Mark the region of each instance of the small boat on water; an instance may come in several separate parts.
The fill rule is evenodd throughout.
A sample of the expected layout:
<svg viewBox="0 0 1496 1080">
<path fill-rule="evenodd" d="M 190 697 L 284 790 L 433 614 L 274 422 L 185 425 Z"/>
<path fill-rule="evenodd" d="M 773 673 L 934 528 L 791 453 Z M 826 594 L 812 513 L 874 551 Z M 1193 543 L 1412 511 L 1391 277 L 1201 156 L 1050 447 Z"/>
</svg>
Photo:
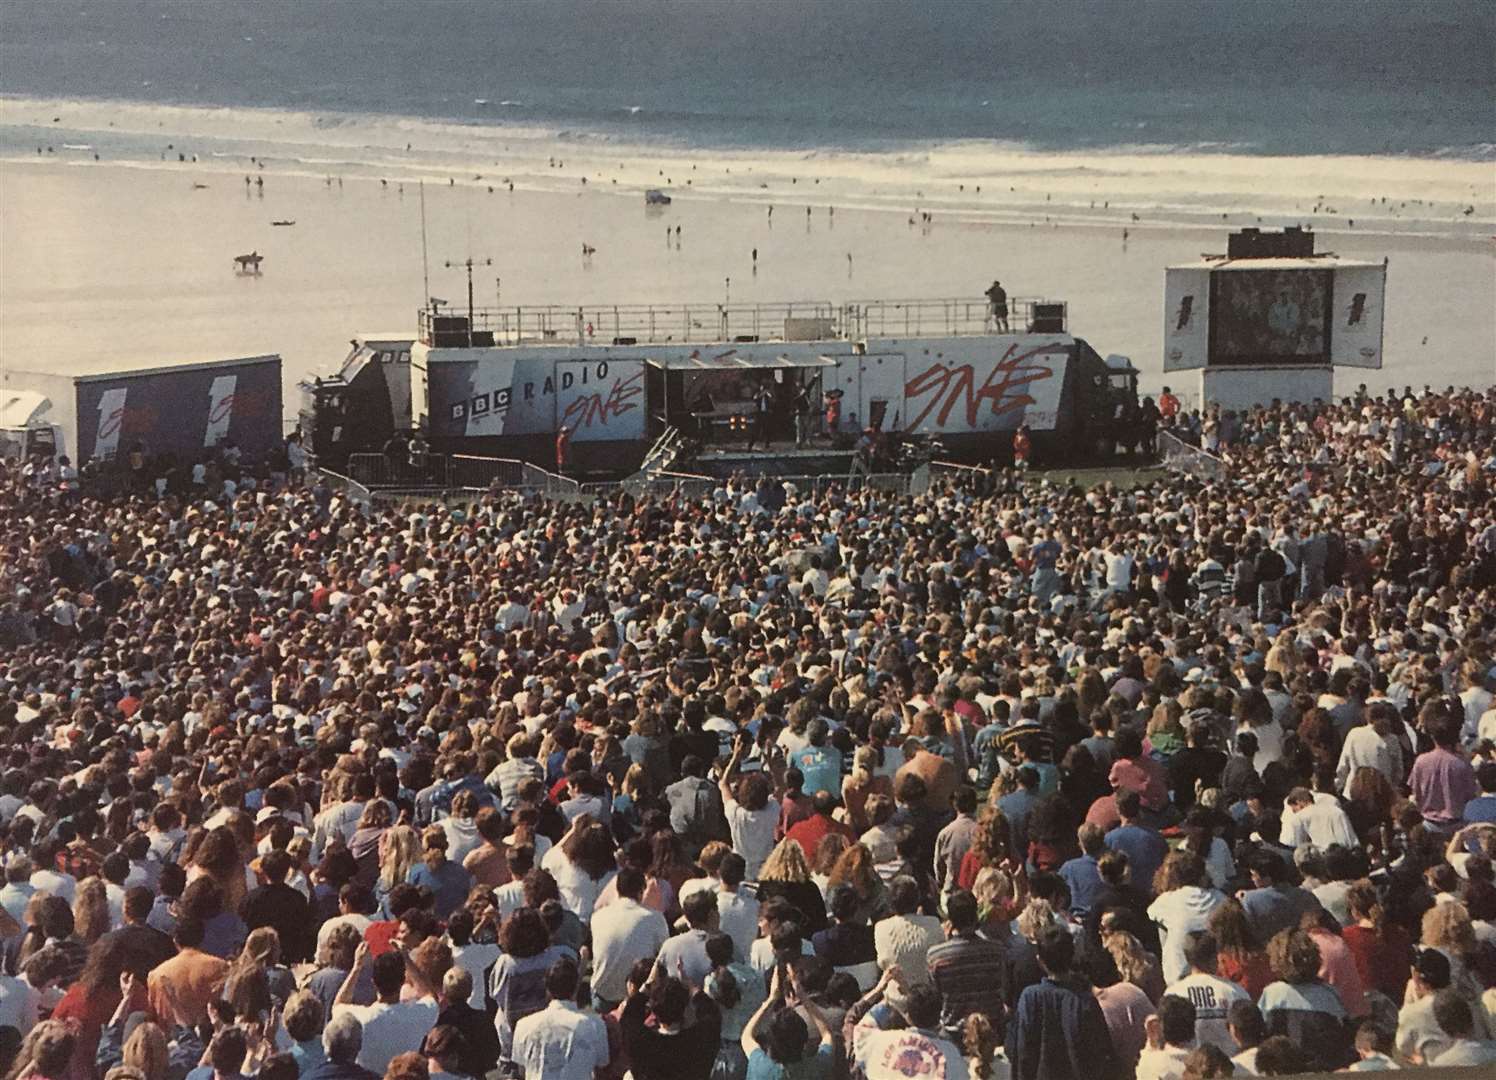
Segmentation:
<svg viewBox="0 0 1496 1080">
<path fill-rule="evenodd" d="M 672 201 L 670 196 L 658 189 L 648 189 L 645 194 L 645 199 L 646 205 L 653 206 L 663 206 L 670 205 Z"/>
<path fill-rule="evenodd" d="M 273 220 L 271 223 L 272 226 L 281 227 L 295 226 L 296 222 L 293 218 L 288 220 Z"/>
</svg>

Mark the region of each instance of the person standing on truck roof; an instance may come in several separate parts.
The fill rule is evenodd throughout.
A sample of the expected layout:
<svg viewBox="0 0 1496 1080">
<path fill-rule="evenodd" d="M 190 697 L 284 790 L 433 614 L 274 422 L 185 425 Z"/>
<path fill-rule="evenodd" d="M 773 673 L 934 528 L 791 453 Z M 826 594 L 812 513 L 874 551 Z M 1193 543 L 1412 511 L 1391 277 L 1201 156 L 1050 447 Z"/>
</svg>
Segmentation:
<svg viewBox="0 0 1496 1080">
<path fill-rule="evenodd" d="M 1009 332 L 1008 313 L 1008 300 L 1006 292 L 998 280 L 994 281 L 985 294 L 989 301 L 989 316 L 992 321 L 994 330 L 1001 332 Z"/>
</svg>

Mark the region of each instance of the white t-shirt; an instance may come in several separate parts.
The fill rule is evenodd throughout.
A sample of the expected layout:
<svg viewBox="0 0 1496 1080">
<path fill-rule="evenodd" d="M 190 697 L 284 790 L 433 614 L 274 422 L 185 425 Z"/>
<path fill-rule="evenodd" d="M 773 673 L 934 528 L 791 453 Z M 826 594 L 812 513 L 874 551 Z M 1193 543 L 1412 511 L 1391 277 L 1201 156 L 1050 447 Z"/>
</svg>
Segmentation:
<svg viewBox="0 0 1496 1080">
<path fill-rule="evenodd" d="M 425 1037 L 436 1023 L 438 1008 L 434 1002 L 420 1000 L 389 1004 L 376 1002 L 372 1005 L 341 1004 L 334 1008 L 334 1017 L 343 1013 L 351 1015 L 363 1025 L 363 1041 L 356 1063 L 382 1076 L 393 1058 L 401 1053 L 419 1048 Z"/>
<path fill-rule="evenodd" d="M 1216 975 L 1195 972 L 1168 986 L 1166 993 L 1190 1001 L 1196 1008 L 1196 1045 L 1213 1044 L 1229 1056 L 1237 1047 L 1227 1028 L 1227 1014 L 1232 1004 L 1239 1000 L 1250 1000 L 1248 994 L 1240 985 Z"/>
<path fill-rule="evenodd" d="M 1192 1047 L 1165 1046 L 1160 1048 L 1145 1047 L 1140 1056 L 1135 1075 L 1137 1080 L 1178 1080 L 1184 1075 L 1184 1062 L 1192 1051 Z"/>
<path fill-rule="evenodd" d="M 496 944 L 470 942 L 464 946 L 452 946 L 453 961 L 456 966 L 466 971 L 472 976 L 473 988 L 469 1001 L 471 1008 L 482 1010 L 485 1004 L 486 973 L 503 952 Z"/>
<path fill-rule="evenodd" d="M 36 990 L 19 977 L 0 975 L 0 1027 L 12 1027 L 23 1033 L 30 1031 L 38 1021 L 38 1009 L 40 997 Z"/>
<path fill-rule="evenodd" d="M 1184 956 L 1185 937 L 1192 931 L 1206 929 L 1209 916 L 1215 909 L 1226 902 L 1226 896 L 1214 888 L 1205 889 L 1195 886 L 1186 886 L 1158 896 L 1150 906 L 1147 913 L 1150 919 L 1160 927 L 1163 947 L 1162 968 L 1166 982 L 1175 982 L 1188 974 L 1189 968 Z"/>
<path fill-rule="evenodd" d="M 772 800 L 758 811 L 749 811 L 735 799 L 729 799 L 724 806 L 734 850 L 744 857 L 746 867 L 745 880 L 756 880 L 763 864 L 775 846 L 775 833 L 781 809 L 778 803 Z"/>
<path fill-rule="evenodd" d="M 1105 557 L 1106 571 L 1106 583 L 1108 588 L 1124 590 L 1130 589 L 1134 559 L 1131 555 L 1125 554 L 1107 553 Z"/>
<path fill-rule="evenodd" d="M 622 897 L 595 912 L 591 921 L 594 963 L 592 983 L 595 992 L 607 1001 L 622 1001 L 626 994 L 629 971 L 639 959 L 654 958 L 670 935 L 668 925 L 662 915 L 631 898 Z"/>
</svg>

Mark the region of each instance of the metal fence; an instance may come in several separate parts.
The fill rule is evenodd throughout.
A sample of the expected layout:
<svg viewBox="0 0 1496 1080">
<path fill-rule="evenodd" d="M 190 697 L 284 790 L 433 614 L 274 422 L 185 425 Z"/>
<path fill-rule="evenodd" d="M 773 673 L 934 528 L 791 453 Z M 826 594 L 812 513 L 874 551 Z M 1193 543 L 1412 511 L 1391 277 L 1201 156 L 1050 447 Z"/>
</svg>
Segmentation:
<svg viewBox="0 0 1496 1080">
<path fill-rule="evenodd" d="M 1168 430 L 1160 430 L 1157 437 L 1157 445 L 1164 466 L 1172 471 L 1183 473 L 1204 481 L 1223 481 L 1228 473 L 1227 465 L 1222 459 L 1200 448 L 1187 443 Z"/>
<path fill-rule="evenodd" d="M 398 488 L 402 493 L 437 492 L 456 489 L 473 492 L 521 489 L 541 492 L 552 497 L 562 498 L 574 496 L 579 492 L 579 482 L 521 460 L 457 454 L 429 454 L 417 462 L 376 453 L 350 454 L 348 466 L 350 478 L 372 492 L 389 492 Z"/>
<path fill-rule="evenodd" d="M 1066 304 L 1061 301 L 1048 301 L 1037 298 L 1015 298 L 1009 300 L 1006 326 L 1001 327 L 991 314 L 990 304 L 984 299 L 957 298 L 921 300 L 877 300 L 845 304 L 841 310 L 843 336 L 857 340 L 881 337 L 948 336 L 990 334 L 1002 329 L 1024 333 L 1033 322 L 1036 305 L 1053 305 L 1060 313 L 1060 331 L 1065 330 Z"/>
<path fill-rule="evenodd" d="M 1033 325 L 1038 305 L 1046 305 L 1045 316 L 1058 316 L 1058 331 L 1066 329 L 1066 303 L 1035 298 L 1010 298 L 1003 326 L 993 317 L 986 298 L 954 298 L 855 301 L 840 304 L 822 300 L 738 304 L 709 302 L 671 305 L 538 305 L 529 307 L 422 310 L 418 313 L 418 334 L 424 344 L 442 348 L 511 346 L 526 343 L 622 344 L 703 341 L 802 340 L 862 340 L 875 337 L 941 336 L 991 334 L 1001 329 L 1024 333 Z"/>
</svg>

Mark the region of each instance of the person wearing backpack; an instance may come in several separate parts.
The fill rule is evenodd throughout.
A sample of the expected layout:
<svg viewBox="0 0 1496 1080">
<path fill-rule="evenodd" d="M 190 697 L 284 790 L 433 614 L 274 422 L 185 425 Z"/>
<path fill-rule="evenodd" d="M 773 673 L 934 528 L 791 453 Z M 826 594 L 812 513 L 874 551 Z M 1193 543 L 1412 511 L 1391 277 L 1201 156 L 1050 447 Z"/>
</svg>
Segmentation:
<svg viewBox="0 0 1496 1080">
<path fill-rule="evenodd" d="M 726 820 L 719 789 L 705 778 L 707 766 L 702 758 L 693 754 L 685 757 L 681 764 L 682 778 L 665 788 L 664 795 L 669 807 L 671 827 L 681 838 L 687 857 L 694 860 L 706 844 L 714 840 L 727 838 Z"/>
</svg>

